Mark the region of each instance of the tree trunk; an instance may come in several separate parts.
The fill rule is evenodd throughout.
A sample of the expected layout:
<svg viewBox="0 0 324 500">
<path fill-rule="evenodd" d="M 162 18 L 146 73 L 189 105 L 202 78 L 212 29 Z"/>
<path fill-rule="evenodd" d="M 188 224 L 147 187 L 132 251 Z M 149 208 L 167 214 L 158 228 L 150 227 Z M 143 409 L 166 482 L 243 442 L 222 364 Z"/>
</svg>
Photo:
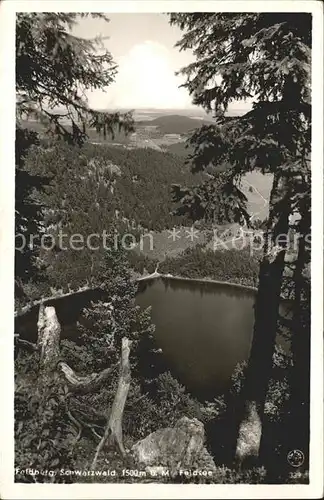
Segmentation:
<svg viewBox="0 0 324 500">
<path fill-rule="evenodd" d="M 291 395 L 289 403 L 289 414 L 287 422 L 287 435 L 289 436 L 287 441 L 287 453 L 294 449 L 298 449 L 303 452 L 306 458 L 308 457 L 309 439 L 309 421 L 310 415 L 309 411 L 310 397 L 310 311 L 304 309 L 310 307 L 310 296 L 305 296 L 303 283 L 306 281 L 303 276 L 303 272 L 306 262 L 305 234 L 299 240 L 299 248 L 294 277 L 295 291 L 292 328 L 292 338 L 291 345 L 293 360 L 293 365 L 290 379 Z M 308 304 L 304 304 L 305 300 Z"/>
<path fill-rule="evenodd" d="M 270 200 L 270 212 L 263 259 L 260 266 L 259 283 L 255 306 L 255 319 L 253 337 L 249 360 L 242 392 L 239 403 L 237 435 L 235 457 L 236 462 L 240 465 L 246 465 L 257 462 L 259 458 L 265 400 L 272 369 L 272 361 L 275 344 L 279 311 L 281 289 L 287 241 L 275 244 L 275 239 L 278 234 L 284 234 L 288 235 L 290 206 L 289 201 L 289 195 L 285 180 L 276 175 L 274 179 Z M 281 204 L 285 197 L 287 203 Z M 280 201 L 280 210 L 276 207 Z"/>
<path fill-rule="evenodd" d="M 85 394 L 95 390 L 105 381 L 110 377 L 116 365 L 105 369 L 98 373 L 93 373 L 86 376 L 82 376 L 75 373 L 73 369 L 66 363 L 60 360 L 60 338 L 61 328 L 54 307 L 41 304 L 39 309 L 38 326 L 38 336 L 37 345 L 28 342 L 26 347 L 40 352 L 40 362 L 39 366 L 40 374 L 39 381 L 40 387 L 46 387 L 55 374 L 62 373 L 70 393 L 80 393 Z M 22 347 L 26 344 L 23 340 Z"/>
<path fill-rule="evenodd" d="M 39 314 L 37 326 L 38 326 L 38 334 L 37 347 L 40 353 L 39 371 L 40 375 L 39 380 L 40 387 L 48 385 L 49 382 L 53 375 L 56 371 L 58 362 L 60 357 L 60 350 L 59 346 L 60 340 L 61 328 L 57 318 L 55 308 L 51 306 L 45 306 L 41 303 L 39 310 Z"/>
<path fill-rule="evenodd" d="M 129 359 L 130 349 L 129 345 L 130 343 L 127 338 L 122 338 L 121 362 L 120 375 L 117 389 L 110 415 L 108 423 L 103 436 L 97 448 L 92 464 L 92 469 L 96 468 L 98 457 L 106 442 L 117 444 L 119 451 L 123 457 L 126 453 L 123 445 L 122 436 L 122 419 L 125 405 L 130 386 L 131 378 Z"/>
</svg>

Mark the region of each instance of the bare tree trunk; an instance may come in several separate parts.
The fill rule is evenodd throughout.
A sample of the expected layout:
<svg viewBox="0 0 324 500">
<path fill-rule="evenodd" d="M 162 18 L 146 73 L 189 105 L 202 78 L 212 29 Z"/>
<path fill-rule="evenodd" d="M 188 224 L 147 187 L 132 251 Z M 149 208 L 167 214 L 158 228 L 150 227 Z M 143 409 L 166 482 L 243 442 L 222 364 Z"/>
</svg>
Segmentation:
<svg viewBox="0 0 324 500">
<path fill-rule="evenodd" d="M 272 368 L 272 361 L 277 331 L 277 325 L 279 313 L 280 298 L 287 240 L 276 245 L 275 238 L 279 233 L 288 235 L 290 206 L 289 201 L 289 193 L 284 180 L 277 175 L 274 179 L 270 201 L 270 211 L 268 227 L 263 259 L 260 267 L 258 291 L 255 306 L 255 319 L 253 337 L 249 360 L 242 392 L 239 403 L 237 436 L 235 456 L 236 462 L 240 465 L 256 462 L 259 457 L 265 401 Z M 281 204 L 277 210 L 277 203 Z"/>
<path fill-rule="evenodd" d="M 106 442 L 117 444 L 119 451 L 123 457 L 126 453 L 123 445 L 122 434 L 122 419 L 125 405 L 130 386 L 131 378 L 129 359 L 130 349 L 130 341 L 126 338 L 122 338 L 121 362 L 120 375 L 117 389 L 110 415 L 108 423 L 103 436 L 97 448 L 92 464 L 92 469 L 96 468 L 98 457 Z"/>
<path fill-rule="evenodd" d="M 92 373 L 86 376 L 82 376 L 75 373 L 73 369 L 66 363 L 60 360 L 60 337 L 61 329 L 54 306 L 44 306 L 42 303 L 39 310 L 38 325 L 38 335 L 37 346 L 28 342 L 26 347 L 40 352 L 40 375 L 39 379 L 40 387 L 46 386 L 55 373 L 60 373 L 64 375 L 65 381 L 71 393 L 80 393 L 84 394 L 95 390 L 105 381 L 110 377 L 116 365 L 105 369 L 98 373 Z"/>
<path fill-rule="evenodd" d="M 61 328 L 57 318 L 55 308 L 51 306 L 44 306 L 42 303 L 39 310 L 38 325 L 38 335 L 37 346 L 40 353 L 40 365 L 39 363 L 40 374 L 39 381 L 41 386 L 46 385 L 55 373 L 60 356 L 60 346 L 59 348 L 60 340 Z"/>
</svg>

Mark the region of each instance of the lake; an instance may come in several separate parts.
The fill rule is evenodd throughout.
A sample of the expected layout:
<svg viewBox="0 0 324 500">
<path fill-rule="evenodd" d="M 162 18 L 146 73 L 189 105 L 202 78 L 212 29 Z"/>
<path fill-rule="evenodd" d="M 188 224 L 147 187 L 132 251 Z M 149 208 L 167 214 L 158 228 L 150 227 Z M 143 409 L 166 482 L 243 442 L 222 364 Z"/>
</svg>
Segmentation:
<svg viewBox="0 0 324 500">
<path fill-rule="evenodd" d="M 254 317 L 253 307 L 255 298 L 255 291 L 223 284 L 164 278 L 149 279 L 139 282 L 139 292 L 137 296 L 137 302 L 142 307 L 152 306 L 152 321 L 156 326 L 155 336 L 158 346 L 162 349 L 170 370 L 190 391 L 200 397 L 208 396 L 222 391 L 228 387 L 230 378 L 237 363 L 248 359 L 252 336 Z"/>
<path fill-rule="evenodd" d="M 167 367 L 190 392 L 203 399 L 207 399 L 225 391 L 229 386 L 232 373 L 238 363 L 248 359 L 253 330 L 255 290 L 221 283 L 163 277 L 138 281 L 139 288 L 136 301 L 143 308 L 151 306 L 152 323 L 156 325 L 155 336 L 158 346 L 163 352 L 163 360 Z M 97 290 L 91 290 L 67 297 L 55 298 L 47 301 L 47 305 L 54 305 L 62 330 L 61 337 L 73 339 L 78 336 L 77 324 L 83 308 L 90 304 L 91 299 L 95 301 L 101 298 L 102 293 Z M 37 322 L 39 306 L 34 306 L 29 312 L 15 319 L 15 332 L 19 332 L 22 338 L 35 342 L 37 338 Z M 287 343 L 282 338 L 278 341 L 284 348 Z"/>
</svg>

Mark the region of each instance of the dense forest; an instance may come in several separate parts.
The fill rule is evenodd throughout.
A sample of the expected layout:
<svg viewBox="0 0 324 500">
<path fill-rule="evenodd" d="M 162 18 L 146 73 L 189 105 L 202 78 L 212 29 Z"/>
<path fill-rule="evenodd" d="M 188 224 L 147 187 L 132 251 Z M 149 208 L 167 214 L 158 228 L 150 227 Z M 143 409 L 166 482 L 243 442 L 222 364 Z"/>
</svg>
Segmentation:
<svg viewBox="0 0 324 500">
<path fill-rule="evenodd" d="M 153 126 L 157 127 L 160 133 L 165 134 L 174 134 L 187 135 L 194 130 L 198 128 L 202 125 L 207 125 L 211 123 L 207 120 L 203 120 L 187 117 L 180 115 L 172 115 L 170 116 L 164 116 L 156 118 L 152 120 L 138 122 L 139 125 L 144 125 Z"/>
<path fill-rule="evenodd" d="M 182 253 L 179 257 L 168 257 L 163 261 L 159 267 L 159 271 L 162 273 L 191 278 L 205 278 L 249 286 L 256 287 L 258 283 L 258 274 L 259 260 L 257 256 L 251 256 L 249 249 L 239 250 L 232 249 L 226 251 L 218 250 L 204 249 L 201 245 L 197 245 L 193 248 L 189 248 Z"/>
<path fill-rule="evenodd" d="M 83 235 L 109 233 L 120 237 L 128 233 L 138 242 L 142 236 L 145 242 L 145 234 L 151 231 L 158 232 L 182 224 L 186 224 L 186 218 L 172 214 L 176 206 L 172 201 L 171 190 L 173 184 L 178 183 L 192 184 L 196 178 L 185 163 L 175 155 L 158 152 L 148 148 L 130 150 L 104 145 L 94 145 L 87 143 L 77 149 L 73 146 L 63 143 L 56 143 L 46 147 L 42 144 L 31 146 L 24 160 L 24 174 L 42 180 L 42 185 L 35 186 L 30 198 L 35 206 L 40 207 L 44 216 L 42 223 L 42 231 L 47 242 L 41 250 L 38 257 L 39 267 L 46 268 L 47 288 L 66 289 L 68 285 L 75 289 L 91 279 L 93 283 L 100 278 L 104 248 L 94 251 L 88 248 L 70 248 L 66 251 L 59 247 L 59 233 L 64 231 L 66 243 L 71 235 L 78 233 Z M 31 295 L 33 286 L 33 278 L 27 285 Z M 38 288 L 38 295 L 45 290 Z M 129 257 L 134 261 L 133 255 Z"/>
<path fill-rule="evenodd" d="M 17 315 L 20 307 L 55 294 L 73 293 L 81 287 L 100 289 L 102 295 L 83 309 L 75 339 L 61 339 L 61 328 L 53 305 L 40 303 L 35 344 L 15 333 L 15 454 L 16 482 L 134 481 L 134 477 L 123 477 L 123 469 L 137 469 L 147 435 L 167 440 L 168 446 L 157 450 L 157 467 L 166 467 L 172 474 L 149 480 L 163 482 L 250 483 L 308 483 L 310 288 L 309 272 L 310 196 L 310 16 L 305 14 L 213 14 L 171 14 L 169 21 L 181 29 L 180 50 L 193 49 L 197 61 L 182 70 L 193 102 L 213 114 L 213 123 L 204 123 L 191 134 L 187 162 L 181 155 L 144 149 L 128 149 L 88 143 L 88 130 L 95 130 L 98 136 L 112 136 L 116 130 L 127 135 L 135 130 L 131 113 L 110 113 L 89 108 L 84 91 L 110 86 L 118 70 L 110 53 L 97 54 L 98 40 L 84 40 L 71 35 L 71 29 L 78 21 L 78 15 L 69 13 L 22 13 L 17 16 L 16 37 L 16 80 L 17 102 L 16 144 L 16 239 L 33 243 L 16 247 L 15 292 Z M 200 244 L 175 257 L 166 254 L 159 264 L 159 272 L 194 278 L 209 278 L 257 287 L 253 336 L 249 360 L 236 368 L 227 391 L 207 401 L 192 396 L 171 373 L 155 340 L 150 308 L 142 310 L 136 303 L 138 271 L 152 271 L 157 261 L 127 250 L 116 236 L 131 231 L 134 236 L 198 223 L 212 231 L 214 224 L 237 223 L 251 227 L 247 204 L 239 179 L 253 169 L 273 175 L 269 217 L 262 223 L 266 240 L 261 251 L 254 255 L 248 250 L 211 250 Z M 104 230 L 108 246 L 95 251 L 88 247 L 62 249 L 58 236 L 101 234 Z M 28 476 L 20 472 L 28 466 L 37 470 L 104 470 L 107 461 L 118 477 L 77 477 L 61 474 Z M 252 92 L 259 97 L 251 110 L 241 117 L 223 118 L 230 102 L 248 97 Z M 288 262 L 287 243 L 276 237 L 290 232 L 298 233 L 298 247 Z M 287 452 L 296 448 L 303 451 L 305 462 L 293 471 L 287 462 Z M 191 469 L 211 469 L 212 477 L 181 477 L 178 466 Z M 47 133 L 40 135 L 24 125 L 29 118 L 39 120 Z M 290 299 L 290 313 L 286 319 L 279 316 L 281 295 Z M 275 343 L 279 332 L 289 337 L 290 350 L 284 351 Z M 215 83 L 214 74 L 222 74 L 222 84 Z M 188 444 L 195 438 L 194 453 Z M 57 106 L 63 114 L 52 111 Z"/>
</svg>

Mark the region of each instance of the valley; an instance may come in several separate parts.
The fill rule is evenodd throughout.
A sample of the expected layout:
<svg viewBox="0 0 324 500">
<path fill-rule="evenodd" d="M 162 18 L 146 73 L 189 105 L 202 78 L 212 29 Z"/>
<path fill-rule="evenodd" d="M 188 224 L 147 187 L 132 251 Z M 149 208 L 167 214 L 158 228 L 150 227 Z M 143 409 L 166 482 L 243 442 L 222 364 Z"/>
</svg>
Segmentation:
<svg viewBox="0 0 324 500">
<path fill-rule="evenodd" d="M 258 250 L 253 257 L 248 253 L 257 231 L 246 228 L 237 223 L 215 224 L 200 221 L 193 223 L 188 217 L 173 215 L 177 206 L 172 200 L 172 184 L 191 186 L 204 179 L 205 173 L 192 174 L 186 159 L 187 152 L 185 145 L 192 130 L 208 122 L 206 117 L 197 117 L 153 111 L 135 113 L 135 132 L 128 136 L 119 133 L 115 138 L 102 138 L 94 130 L 89 132 L 89 139 L 81 149 L 82 163 L 74 154 L 73 149 L 58 144 L 44 153 L 44 162 L 31 155 L 28 163 L 32 174 L 52 177 L 63 176 L 64 181 L 51 181 L 47 190 L 46 200 L 55 200 L 56 219 L 65 215 L 56 192 L 60 188 L 60 195 L 67 207 L 73 202 L 74 214 L 68 228 L 68 233 L 95 231 L 99 233 L 118 226 L 119 235 L 130 233 L 133 243 L 131 251 L 126 253 L 137 276 L 146 276 L 154 272 L 157 266 L 165 273 L 179 276 L 201 278 L 230 281 L 252 286 L 256 286 L 256 277 L 248 276 L 250 263 L 258 258 Z M 98 253 L 87 250 L 64 252 L 42 251 L 42 258 L 49 271 L 51 289 L 77 289 L 97 282 L 103 251 L 102 247 Z M 244 175 L 240 186 L 247 199 L 247 209 L 252 221 L 262 221 L 267 215 L 272 177 L 256 172 Z M 219 272 L 224 251 L 230 251 L 228 260 L 240 253 L 247 269 L 246 278 L 243 273 L 238 280 L 233 268 L 232 276 L 226 261 L 226 274 Z M 41 134 L 41 140 L 48 141 L 44 130 L 39 122 L 27 121 L 22 125 Z M 49 227 L 49 234 L 57 238 L 56 225 Z M 93 183 L 92 170 L 96 176 L 97 188 Z M 67 288 L 66 273 L 70 276 Z M 177 147 L 183 148 L 179 153 Z M 71 258 L 74 263 L 71 268 Z"/>
</svg>

